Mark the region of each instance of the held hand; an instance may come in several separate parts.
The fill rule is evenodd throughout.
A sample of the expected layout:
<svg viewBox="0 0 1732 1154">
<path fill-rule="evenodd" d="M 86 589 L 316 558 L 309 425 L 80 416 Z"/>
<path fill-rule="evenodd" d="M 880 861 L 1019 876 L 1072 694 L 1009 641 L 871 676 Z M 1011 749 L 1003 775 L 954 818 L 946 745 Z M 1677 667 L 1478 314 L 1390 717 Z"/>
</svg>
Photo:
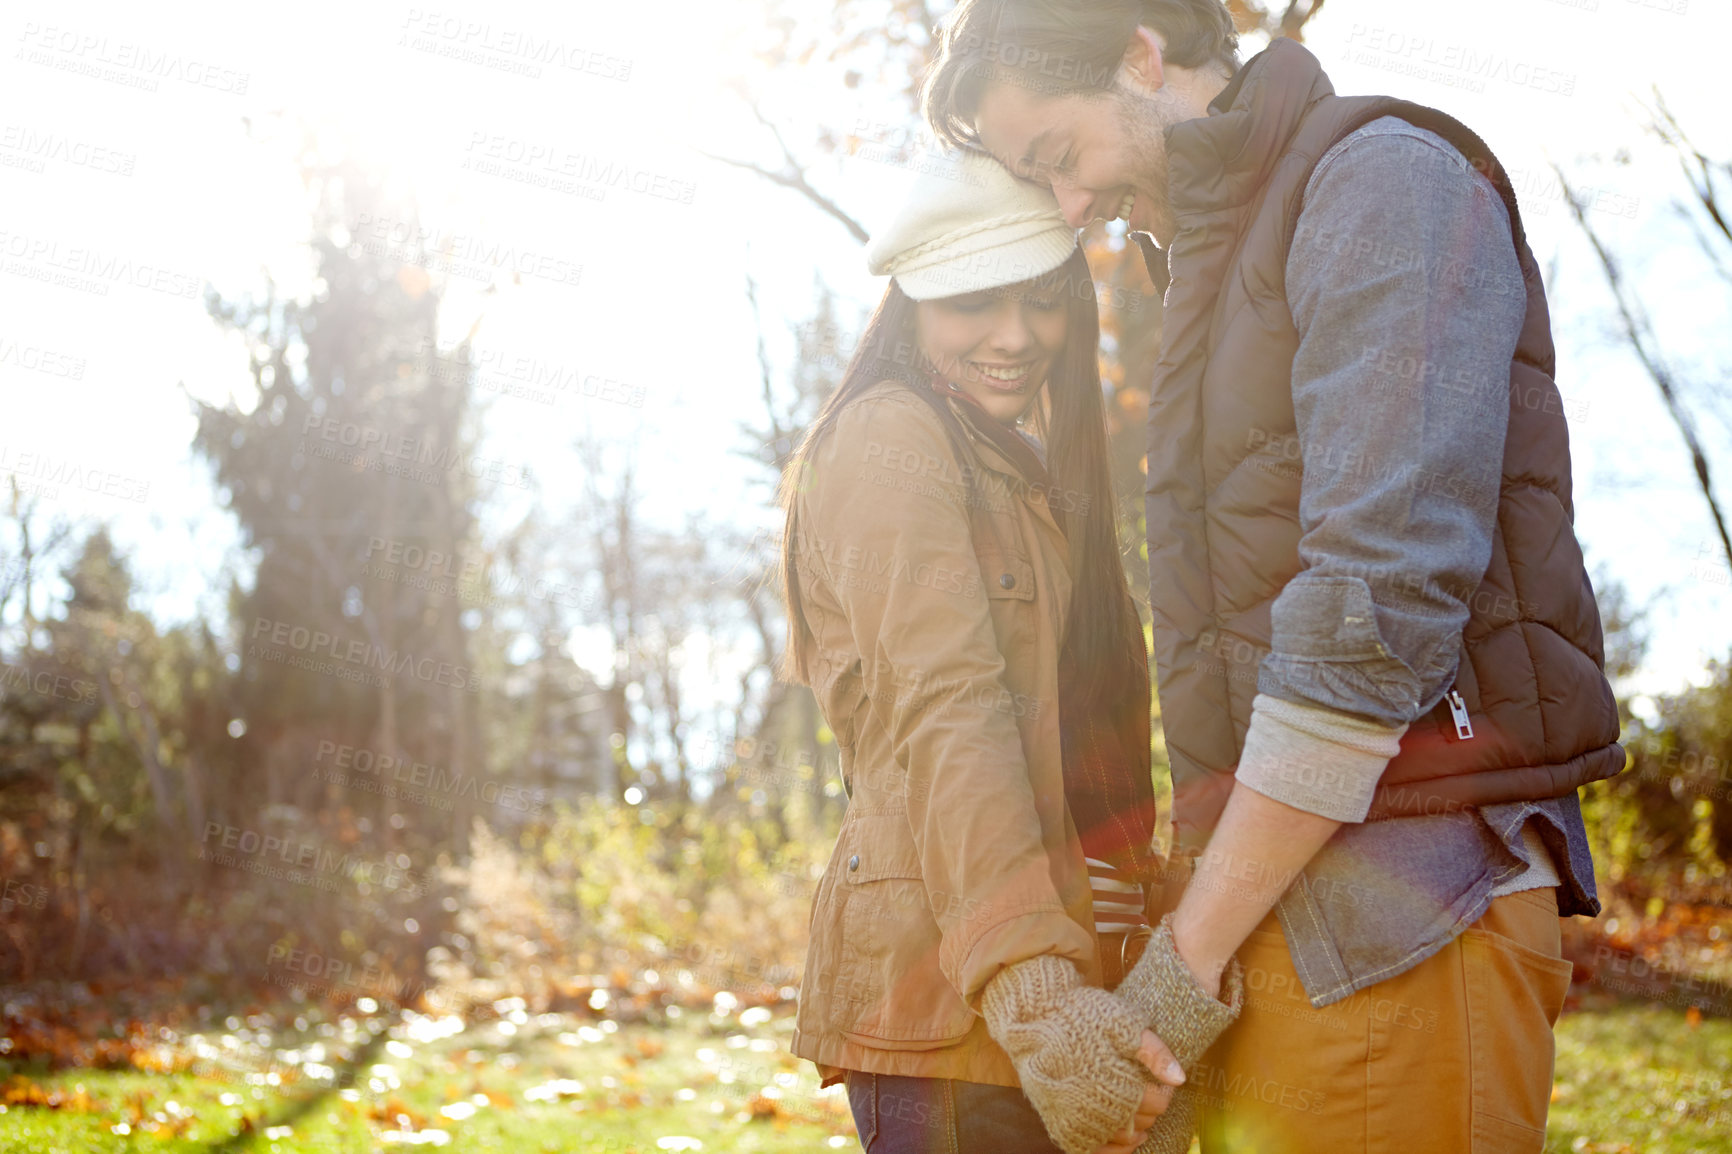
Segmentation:
<svg viewBox="0 0 1732 1154">
<path fill-rule="evenodd" d="M 1173 913 L 1163 918 L 1131 973 L 1116 987 L 1114 993 L 1139 1008 L 1145 1022 L 1158 1032 L 1170 1055 L 1182 1064 L 1194 1064 L 1238 1016 L 1243 997 L 1243 974 L 1236 961 L 1229 960 L 1222 971 L 1210 975 L 1206 986 L 1180 953 L 1173 934 Z M 1137 1148 L 1139 1154 L 1185 1154 L 1198 1125 L 1198 1090 L 1188 1087 L 1176 1091 L 1164 1112 L 1146 1127 L 1146 1135 Z"/>
<path fill-rule="evenodd" d="M 1194 1063 L 1238 1016 L 1243 998 L 1242 969 L 1230 957 L 1219 971 L 1204 965 L 1206 980 L 1201 980 L 1181 953 L 1174 931 L 1175 915 L 1169 913 L 1156 928 L 1138 962 L 1114 990 L 1115 996 L 1138 1008 L 1150 1029 L 1158 1032 L 1164 1056 L 1180 1065 Z"/>
<path fill-rule="evenodd" d="M 1016 1068 L 1023 1091 L 1034 1106 L 1054 1144 L 1068 1154 L 1091 1154 L 1133 1131 L 1138 1114 L 1155 1115 L 1166 1106 L 1160 1097 L 1148 1101 L 1152 1065 L 1165 1070 L 1171 1057 L 1157 1040 L 1152 1048 L 1142 1012 L 1099 987 L 1085 986 L 1074 963 L 1055 955 L 1042 955 L 1007 966 L 986 985 L 981 1007 L 990 1034 L 1005 1051 Z"/>
<path fill-rule="evenodd" d="M 1198 940 L 1202 935 L 1175 912 L 1170 925 L 1175 950 L 1198 985 L 1211 998 L 1220 999 L 1222 977 L 1232 956 L 1216 957 L 1207 953 Z"/>
<path fill-rule="evenodd" d="M 1185 1082 L 1186 1076 L 1180 1063 L 1166 1043 L 1151 1030 L 1145 1028 L 1137 1055 L 1138 1059 L 1147 1067 L 1156 1081 L 1168 1087 L 1178 1087 Z"/>
<path fill-rule="evenodd" d="M 1175 1087 L 1184 1082 L 1184 1074 L 1168 1048 L 1152 1031 L 1144 1030 L 1137 1057 L 1149 1070 L 1156 1083 L 1146 1087 L 1131 1124 L 1124 1133 L 1097 1149 L 1094 1154 L 1131 1154 L 1147 1136 L 1148 1129 L 1170 1106 Z"/>
</svg>

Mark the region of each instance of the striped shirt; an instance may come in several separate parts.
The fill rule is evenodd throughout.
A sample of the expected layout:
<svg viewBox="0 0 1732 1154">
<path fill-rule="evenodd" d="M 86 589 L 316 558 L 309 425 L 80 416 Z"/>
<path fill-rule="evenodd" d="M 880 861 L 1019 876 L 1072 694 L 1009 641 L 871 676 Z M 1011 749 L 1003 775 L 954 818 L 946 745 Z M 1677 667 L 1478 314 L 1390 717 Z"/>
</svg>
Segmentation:
<svg viewBox="0 0 1732 1154">
<path fill-rule="evenodd" d="M 1090 877 L 1096 933 L 1125 933 L 1138 926 L 1148 926 L 1143 889 L 1124 872 L 1101 860 L 1085 857 Z"/>
</svg>

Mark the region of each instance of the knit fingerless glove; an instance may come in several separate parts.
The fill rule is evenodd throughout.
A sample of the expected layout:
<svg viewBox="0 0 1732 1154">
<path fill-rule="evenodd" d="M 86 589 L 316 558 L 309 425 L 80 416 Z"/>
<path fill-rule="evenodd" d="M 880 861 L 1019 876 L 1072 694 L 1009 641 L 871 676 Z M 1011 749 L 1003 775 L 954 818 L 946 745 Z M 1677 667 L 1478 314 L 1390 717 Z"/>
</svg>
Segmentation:
<svg viewBox="0 0 1732 1154">
<path fill-rule="evenodd" d="M 1212 998 L 1197 982 L 1178 953 L 1171 932 L 1172 914 L 1163 917 L 1135 967 L 1115 989 L 1113 994 L 1138 1008 L 1143 1023 L 1163 1040 L 1188 1075 L 1204 1053 L 1239 1015 L 1243 998 L 1243 971 L 1236 957 L 1230 960 L 1222 978 L 1221 999 Z M 1198 1125 L 1199 1091 L 1188 1081 L 1174 1091 L 1169 1107 L 1155 1122 L 1135 1154 L 1186 1154 Z"/>
<path fill-rule="evenodd" d="M 1073 962 L 1048 953 L 1006 967 L 985 986 L 981 1008 L 990 1035 L 1008 1054 L 1017 1070 L 1023 1090 L 1040 1115 L 1052 1140 L 1068 1154 L 1088 1154 L 1127 1130 L 1151 1077 L 1136 1057 L 1144 1028 L 1144 1014 L 1102 989 L 1085 985 Z"/>
</svg>

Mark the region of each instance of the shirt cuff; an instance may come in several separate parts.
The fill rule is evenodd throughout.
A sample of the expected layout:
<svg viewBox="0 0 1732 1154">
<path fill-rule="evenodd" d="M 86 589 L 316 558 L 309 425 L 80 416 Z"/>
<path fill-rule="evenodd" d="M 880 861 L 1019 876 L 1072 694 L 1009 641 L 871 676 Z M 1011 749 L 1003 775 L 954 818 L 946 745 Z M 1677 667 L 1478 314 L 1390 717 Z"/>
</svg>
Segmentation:
<svg viewBox="0 0 1732 1154">
<path fill-rule="evenodd" d="M 1390 726 L 1320 707 L 1294 703 L 1265 693 L 1254 697 L 1252 716 L 1236 775 L 1237 781 L 1265 796 L 1310 813 L 1348 823 L 1362 822 L 1369 810 L 1377 785 L 1389 761 L 1397 754 L 1408 723 Z"/>
</svg>

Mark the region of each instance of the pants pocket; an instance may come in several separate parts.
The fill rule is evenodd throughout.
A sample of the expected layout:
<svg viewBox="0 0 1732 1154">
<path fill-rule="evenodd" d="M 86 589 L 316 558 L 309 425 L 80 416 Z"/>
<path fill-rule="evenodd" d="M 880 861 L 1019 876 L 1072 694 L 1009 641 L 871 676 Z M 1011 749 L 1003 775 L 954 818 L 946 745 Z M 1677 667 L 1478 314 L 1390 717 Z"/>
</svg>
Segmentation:
<svg viewBox="0 0 1732 1154">
<path fill-rule="evenodd" d="M 1517 894 L 1495 899 L 1494 905 L 1504 904 L 1462 935 L 1471 1055 L 1473 1107 L 1472 1154 L 1537 1154 L 1542 1150 L 1553 1076 L 1555 1049 L 1552 1031 L 1568 991 L 1572 964 L 1550 951 L 1557 938 L 1556 904 L 1537 902 L 1529 895 Z M 1546 950 L 1527 943 L 1545 944 Z"/>
<path fill-rule="evenodd" d="M 851 1072 L 845 1076 L 850 1104 L 863 1150 L 870 1154 L 957 1154 L 955 1115 L 951 1082 L 943 1079 Z M 969 1154 L 1008 1154 L 997 1150 L 983 1150 Z"/>
<path fill-rule="evenodd" d="M 877 1132 L 876 1115 L 876 1074 L 847 1070 L 844 1080 L 850 1108 L 863 1151 L 870 1152 Z"/>
<path fill-rule="evenodd" d="M 948 1084 L 952 1095 L 956 1136 L 955 1150 L 960 1154 L 1065 1154 L 1050 1140 L 1043 1121 L 1032 1104 L 1019 1088 L 952 1081 Z M 945 1149 L 933 1146 L 933 1151 Z"/>
</svg>

